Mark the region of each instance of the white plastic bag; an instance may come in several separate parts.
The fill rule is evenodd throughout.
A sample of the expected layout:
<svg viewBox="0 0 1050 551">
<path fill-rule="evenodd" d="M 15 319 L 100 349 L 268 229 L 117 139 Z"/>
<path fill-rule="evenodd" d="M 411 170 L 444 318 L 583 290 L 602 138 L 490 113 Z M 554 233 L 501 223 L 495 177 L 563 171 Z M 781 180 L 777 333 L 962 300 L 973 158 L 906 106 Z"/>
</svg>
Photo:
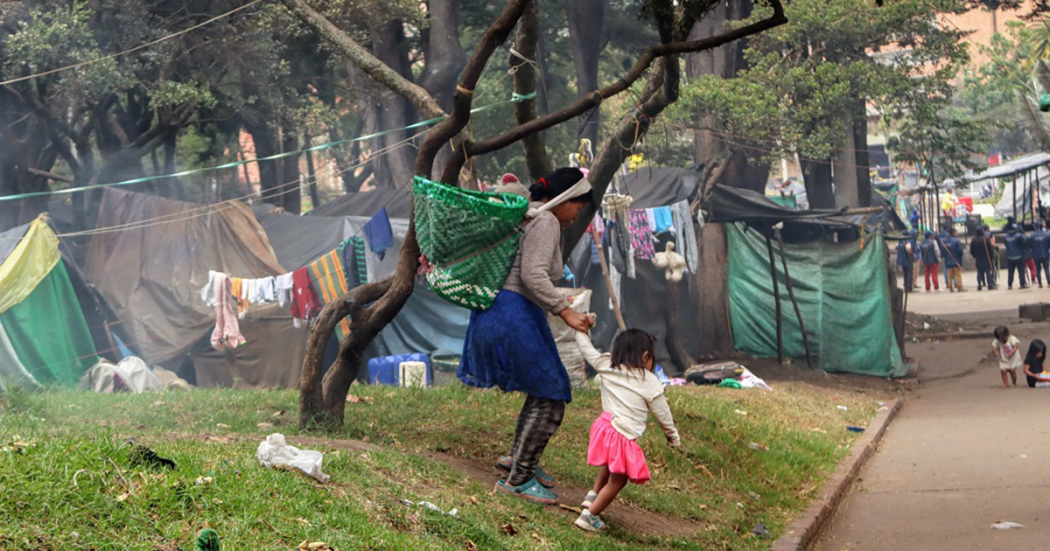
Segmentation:
<svg viewBox="0 0 1050 551">
<path fill-rule="evenodd" d="M 329 476 L 322 472 L 323 453 L 300 449 L 286 444 L 285 437 L 279 433 L 275 433 L 266 437 L 257 450 L 257 458 L 261 465 L 268 467 L 293 467 L 299 469 L 308 475 L 322 483 L 326 483 L 330 480 Z"/>
</svg>

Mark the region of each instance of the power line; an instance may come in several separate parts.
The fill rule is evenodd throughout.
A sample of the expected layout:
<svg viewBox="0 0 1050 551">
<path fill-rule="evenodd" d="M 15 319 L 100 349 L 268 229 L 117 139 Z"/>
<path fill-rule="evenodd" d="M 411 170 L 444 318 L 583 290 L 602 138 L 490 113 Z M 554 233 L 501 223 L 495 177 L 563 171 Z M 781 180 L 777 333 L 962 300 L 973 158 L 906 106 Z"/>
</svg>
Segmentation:
<svg viewBox="0 0 1050 551">
<path fill-rule="evenodd" d="M 80 68 L 129 54 L 177 37 L 239 12 L 261 2 L 263 0 L 253 0 L 249 3 L 195 25 L 162 37 L 122 51 L 92 59 L 22 77 L 15 78 L 0 82 L 0 87 L 37 78 L 69 70 Z"/>
</svg>

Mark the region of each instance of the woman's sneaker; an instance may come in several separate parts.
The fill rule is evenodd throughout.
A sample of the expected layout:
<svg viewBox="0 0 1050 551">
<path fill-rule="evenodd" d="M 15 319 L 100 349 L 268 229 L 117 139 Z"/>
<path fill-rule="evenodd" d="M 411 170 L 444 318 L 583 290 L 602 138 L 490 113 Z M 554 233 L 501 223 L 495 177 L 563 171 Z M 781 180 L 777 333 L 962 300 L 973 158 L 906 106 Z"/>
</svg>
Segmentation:
<svg viewBox="0 0 1050 551">
<path fill-rule="evenodd" d="M 594 491 L 590 491 L 586 494 L 585 498 L 581 504 L 581 508 L 585 509 L 589 509 L 593 502 L 598 496 Z"/>
<path fill-rule="evenodd" d="M 533 478 L 518 486 L 509 486 L 506 481 L 502 480 L 496 483 L 496 490 L 500 492 L 518 497 L 530 501 L 547 505 L 558 505 L 558 494 L 544 487 L 536 478 Z"/>
<path fill-rule="evenodd" d="M 595 532 L 606 531 L 607 525 L 597 516 L 592 516 L 588 510 L 584 509 L 580 516 L 574 523 L 576 527 L 586 531 Z"/>
<path fill-rule="evenodd" d="M 555 479 L 538 466 L 534 472 L 535 477 L 545 488 L 553 488 L 555 485 Z M 515 463 L 513 458 L 509 455 L 505 455 L 500 457 L 496 464 L 497 468 L 501 469 L 509 473 L 512 471 Z"/>
</svg>

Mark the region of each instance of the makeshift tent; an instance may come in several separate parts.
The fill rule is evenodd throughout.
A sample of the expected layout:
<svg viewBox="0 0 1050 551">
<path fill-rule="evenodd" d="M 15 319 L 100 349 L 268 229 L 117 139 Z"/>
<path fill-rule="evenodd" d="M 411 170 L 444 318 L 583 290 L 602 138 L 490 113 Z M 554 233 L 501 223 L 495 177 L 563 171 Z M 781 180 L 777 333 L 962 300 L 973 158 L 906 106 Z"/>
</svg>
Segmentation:
<svg viewBox="0 0 1050 551">
<path fill-rule="evenodd" d="M 163 365 L 200 386 L 296 386 L 305 346 L 306 330 L 296 330 L 288 313 L 276 307 L 252 308 L 241 323 L 241 332 L 251 345 L 224 351 L 213 351 L 207 341 L 215 322 L 214 310 L 201 302 L 200 290 L 208 280 L 209 269 L 251 277 L 277 275 L 286 271 L 277 261 L 265 234 L 247 205 L 236 202 L 202 205 L 109 188 L 103 192 L 97 227 L 118 227 L 122 230 L 95 234 L 91 242 L 85 269 L 86 276 L 120 318 L 128 338 L 127 345 L 135 348 L 149 365 Z"/>
<path fill-rule="evenodd" d="M 309 216 L 339 217 L 346 216 L 362 216 L 369 217 L 373 216 L 385 206 L 390 218 L 407 219 L 411 216 L 412 202 L 411 187 L 397 189 L 379 188 L 366 192 L 348 193 L 327 202 L 309 212 Z"/>
<path fill-rule="evenodd" d="M 38 218 L 31 223 L 0 234 L 0 389 L 56 384 L 66 386 L 75 386 L 82 374 L 98 361 L 96 349 L 59 249 L 59 240 L 44 218 Z"/>
<path fill-rule="evenodd" d="M 806 327 L 815 367 L 831 372 L 845 372 L 887 377 L 902 376 L 905 371 L 894 329 L 887 274 L 887 256 L 882 234 L 874 233 L 862 240 L 841 244 L 820 239 L 804 244 L 785 244 L 783 251 L 789 264 L 790 281 Z M 766 238 L 756 230 L 741 223 L 726 224 L 729 258 L 727 269 L 729 314 L 736 348 L 751 355 L 765 357 L 777 356 L 775 301 Z M 786 279 L 780 262 L 776 261 L 779 292 L 786 313 L 782 315 L 784 352 L 787 356 L 804 359 L 806 355 L 797 318 L 791 312 Z M 779 245 L 774 242 L 775 258 L 779 259 Z"/>
<path fill-rule="evenodd" d="M 999 200 L 995 206 L 995 217 L 1004 219 L 1010 216 L 1014 216 L 1019 220 L 1032 210 L 1032 183 L 1038 178 L 1039 201 L 1043 205 L 1050 205 L 1050 172 L 1044 167 L 1032 168 L 1028 178 L 1023 175 L 1008 181 L 1004 186 Z"/>
</svg>

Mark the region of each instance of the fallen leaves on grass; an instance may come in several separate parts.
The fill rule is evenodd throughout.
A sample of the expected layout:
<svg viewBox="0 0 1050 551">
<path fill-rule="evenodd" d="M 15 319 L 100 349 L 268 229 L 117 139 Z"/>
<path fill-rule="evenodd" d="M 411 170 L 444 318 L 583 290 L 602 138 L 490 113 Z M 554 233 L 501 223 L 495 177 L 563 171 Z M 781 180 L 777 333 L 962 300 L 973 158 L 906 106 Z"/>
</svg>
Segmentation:
<svg viewBox="0 0 1050 551">
<path fill-rule="evenodd" d="M 577 514 L 581 514 L 583 510 L 579 507 L 570 506 L 560 503 L 559 504 L 559 508 L 577 513 Z"/>
<path fill-rule="evenodd" d="M 325 542 L 310 542 L 307 540 L 305 540 L 298 545 L 297 550 L 302 551 L 337 551 L 336 549 L 331 547 Z"/>
<path fill-rule="evenodd" d="M 19 435 L 14 435 L 9 444 L 4 445 L 0 450 L 0 452 L 7 453 L 24 453 L 29 448 L 35 446 L 35 441 L 31 439 L 27 440 L 23 440 Z"/>
</svg>

